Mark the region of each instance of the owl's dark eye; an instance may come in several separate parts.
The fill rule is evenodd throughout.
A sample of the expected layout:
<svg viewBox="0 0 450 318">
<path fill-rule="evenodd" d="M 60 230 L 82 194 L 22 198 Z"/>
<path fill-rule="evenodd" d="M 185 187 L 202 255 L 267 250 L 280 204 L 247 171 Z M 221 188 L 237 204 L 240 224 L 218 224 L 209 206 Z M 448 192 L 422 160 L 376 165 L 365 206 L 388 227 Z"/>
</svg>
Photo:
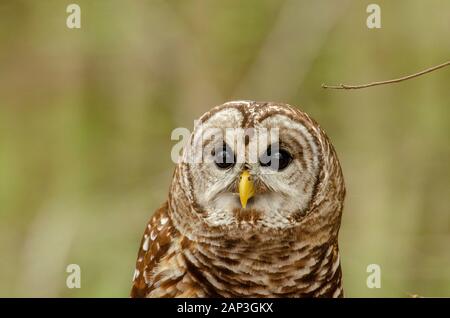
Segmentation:
<svg viewBox="0 0 450 318">
<path fill-rule="evenodd" d="M 269 167 L 275 170 L 280 171 L 286 168 L 290 164 L 292 160 L 292 156 L 287 150 L 278 148 L 279 147 L 273 147 L 276 149 L 272 149 L 272 146 L 269 146 L 265 153 L 260 157 L 260 165 L 264 167 Z"/>
<path fill-rule="evenodd" d="M 230 147 L 224 143 L 222 147 L 216 147 L 213 151 L 212 155 L 214 156 L 214 161 L 217 167 L 221 168 L 222 169 L 227 169 L 233 167 L 235 164 L 235 156 L 233 152 Z"/>
</svg>

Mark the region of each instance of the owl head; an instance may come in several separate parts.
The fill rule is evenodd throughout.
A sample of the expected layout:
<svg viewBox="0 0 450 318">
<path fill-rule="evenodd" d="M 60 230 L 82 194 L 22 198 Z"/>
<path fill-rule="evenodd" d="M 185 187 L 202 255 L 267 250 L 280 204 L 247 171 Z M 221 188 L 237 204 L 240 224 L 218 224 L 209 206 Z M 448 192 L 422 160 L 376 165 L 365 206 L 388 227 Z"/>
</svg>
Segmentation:
<svg viewBox="0 0 450 318">
<path fill-rule="evenodd" d="M 318 228 L 327 229 L 330 235 L 337 235 L 345 190 L 341 170 L 334 149 L 320 126 L 306 114 L 295 108 L 285 104 L 247 101 L 232 101 L 216 107 L 201 116 L 184 148 L 182 157 L 176 169 L 170 192 L 169 207 L 175 223 L 179 229 L 187 235 L 202 237 L 212 235 L 234 237 L 251 237 L 256 234 L 272 236 L 301 229 L 305 234 Z"/>
</svg>

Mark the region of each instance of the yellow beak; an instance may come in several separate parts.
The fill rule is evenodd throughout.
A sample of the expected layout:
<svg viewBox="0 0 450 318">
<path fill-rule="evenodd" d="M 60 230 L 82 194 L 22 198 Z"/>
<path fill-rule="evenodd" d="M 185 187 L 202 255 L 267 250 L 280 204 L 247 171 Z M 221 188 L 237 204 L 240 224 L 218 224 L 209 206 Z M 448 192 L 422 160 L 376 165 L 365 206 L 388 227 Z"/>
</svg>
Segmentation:
<svg viewBox="0 0 450 318">
<path fill-rule="evenodd" d="M 243 208 L 246 208 L 247 203 L 248 199 L 249 199 L 254 196 L 254 185 L 248 170 L 244 170 L 241 175 L 240 177 L 239 184 L 239 191 L 240 201 Z"/>
</svg>

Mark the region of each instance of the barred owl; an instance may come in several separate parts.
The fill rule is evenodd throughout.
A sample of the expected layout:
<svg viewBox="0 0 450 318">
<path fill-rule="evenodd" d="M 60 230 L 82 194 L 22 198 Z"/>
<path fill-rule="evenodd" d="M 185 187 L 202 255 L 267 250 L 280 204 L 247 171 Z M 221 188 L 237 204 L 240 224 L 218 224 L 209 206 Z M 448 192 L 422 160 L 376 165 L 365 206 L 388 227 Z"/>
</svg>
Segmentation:
<svg viewBox="0 0 450 318">
<path fill-rule="evenodd" d="M 305 113 L 289 105 L 269 102 L 233 101 L 216 107 L 202 116 L 197 122 L 175 169 L 167 201 L 150 219 L 140 245 L 131 293 L 131 297 L 343 297 L 338 243 L 338 236 L 345 193 L 344 180 L 336 153 L 327 136 L 317 123 Z"/>
</svg>

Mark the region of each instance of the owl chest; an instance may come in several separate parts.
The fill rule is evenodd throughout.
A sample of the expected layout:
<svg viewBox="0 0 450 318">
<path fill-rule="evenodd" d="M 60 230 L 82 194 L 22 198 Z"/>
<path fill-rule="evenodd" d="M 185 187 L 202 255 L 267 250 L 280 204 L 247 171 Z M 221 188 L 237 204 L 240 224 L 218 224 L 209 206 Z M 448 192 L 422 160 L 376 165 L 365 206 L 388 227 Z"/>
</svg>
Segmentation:
<svg viewBox="0 0 450 318">
<path fill-rule="evenodd" d="M 293 250 L 286 250 L 285 253 L 271 252 L 259 253 L 255 251 L 235 249 L 222 249 L 212 248 L 208 245 L 188 243 L 183 239 L 176 240 L 153 272 L 151 297 L 300 297 L 316 297 L 320 296 L 331 297 L 342 296 L 342 291 L 340 279 L 341 275 L 337 251 L 330 247 L 317 257 L 309 249 Z"/>
<path fill-rule="evenodd" d="M 267 253 L 263 254 L 247 254 L 210 250 L 203 247 L 183 251 L 183 266 L 185 274 L 185 280 L 191 282 L 192 286 L 203 294 L 210 297 L 294 297 L 311 296 L 334 293 L 340 286 L 335 282 L 331 282 L 329 278 L 332 277 L 332 267 L 321 267 L 322 260 L 309 258 L 303 253 L 296 253 L 292 250 L 290 255 L 281 255 Z"/>
</svg>

